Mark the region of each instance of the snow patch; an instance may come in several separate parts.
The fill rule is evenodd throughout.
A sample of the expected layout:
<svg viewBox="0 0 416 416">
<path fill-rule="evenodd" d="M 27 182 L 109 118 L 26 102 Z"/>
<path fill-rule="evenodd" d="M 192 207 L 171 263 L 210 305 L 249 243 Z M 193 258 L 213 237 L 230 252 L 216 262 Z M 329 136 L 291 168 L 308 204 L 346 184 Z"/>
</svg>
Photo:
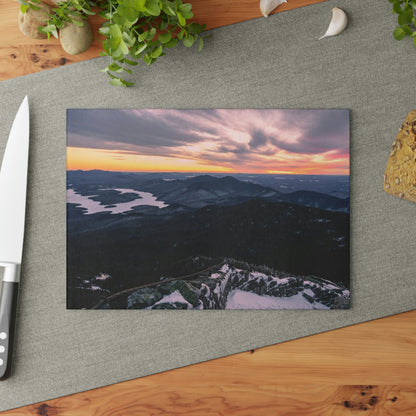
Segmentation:
<svg viewBox="0 0 416 416">
<path fill-rule="evenodd" d="M 193 307 L 183 296 L 180 292 L 179 290 L 176 290 L 168 295 L 166 295 L 152 306 L 145 309 L 150 309 L 155 305 L 165 303 L 172 303 L 177 302 L 187 304 L 187 309 L 192 309 Z"/>
<path fill-rule="evenodd" d="M 102 190 L 113 190 L 122 194 L 129 193 L 137 194 L 140 197 L 132 201 L 115 204 L 111 207 L 107 206 L 111 204 L 102 204 L 101 202 L 90 199 L 97 196 L 97 195 L 84 196 L 70 188 L 67 191 L 67 203 L 71 203 L 86 210 L 85 215 L 89 215 L 102 212 L 109 212 L 112 214 L 118 214 L 127 212 L 138 206 L 155 206 L 159 208 L 164 208 L 168 206 L 165 202 L 156 200 L 158 199 L 152 193 L 136 191 L 132 189 L 116 188 Z"/>
<path fill-rule="evenodd" d="M 328 309 L 330 308 L 320 303 L 315 303 L 311 304 L 301 293 L 290 297 L 275 297 L 266 295 L 262 296 L 249 292 L 248 292 L 237 289 L 230 292 L 227 299 L 226 309 Z"/>
<path fill-rule="evenodd" d="M 228 264 L 224 264 L 221 268 L 220 271 L 223 273 L 227 273 L 229 270 L 230 269 Z"/>
<path fill-rule="evenodd" d="M 101 273 L 93 278 L 95 278 L 95 280 L 106 280 L 112 277 L 108 274 L 104 273 Z"/>
<path fill-rule="evenodd" d="M 213 279 L 217 279 L 221 277 L 222 276 L 218 273 L 214 273 L 210 275 L 209 278 Z"/>
</svg>

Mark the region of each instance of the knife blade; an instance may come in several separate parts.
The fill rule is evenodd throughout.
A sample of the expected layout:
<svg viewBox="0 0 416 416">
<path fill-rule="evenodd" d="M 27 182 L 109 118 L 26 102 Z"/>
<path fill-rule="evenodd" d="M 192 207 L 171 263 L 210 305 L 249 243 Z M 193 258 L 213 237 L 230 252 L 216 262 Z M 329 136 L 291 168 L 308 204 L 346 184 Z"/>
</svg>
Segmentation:
<svg viewBox="0 0 416 416">
<path fill-rule="evenodd" d="M 29 110 L 28 97 L 26 96 L 21 104 L 13 122 L 3 159 L 0 172 L 0 265 L 3 269 L 3 275 L 0 302 L 0 380 L 5 380 L 10 376 L 12 360 L 18 294 L 23 248 L 25 217 L 29 143 Z"/>
</svg>

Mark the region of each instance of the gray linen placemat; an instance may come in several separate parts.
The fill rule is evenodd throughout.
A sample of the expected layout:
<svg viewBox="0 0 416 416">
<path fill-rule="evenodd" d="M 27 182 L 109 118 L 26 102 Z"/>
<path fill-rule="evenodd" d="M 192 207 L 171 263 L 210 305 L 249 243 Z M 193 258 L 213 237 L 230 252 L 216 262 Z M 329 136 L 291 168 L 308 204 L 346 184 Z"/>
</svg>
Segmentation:
<svg viewBox="0 0 416 416">
<path fill-rule="evenodd" d="M 138 377 L 416 308 L 416 233 L 416 204 L 387 195 L 383 190 L 382 177 L 391 143 L 408 111 L 416 107 L 412 82 L 416 79 L 416 53 L 410 40 L 397 42 L 392 37 L 395 21 L 388 1 L 372 0 L 337 0 L 299 9 L 214 30 L 202 53 L 182 48 L 169 51 L 168 55 L 150 68 L 136 67 L 135 88 L 121 89 L 104 85 L 105 75 L 97 72 L 108 61 L 100 58 L 0 83 L 0 151 L 2 155 L 14 114 L 25 94 L 29 94 L 32 120 L 27 225 L 14 373 L 12 378 L 0 384 L 0 410 L 6 409 Z M 348 311 L 81 311 L 65 309 L 65 222 L 66 218 L 65 145 L 65 124 L 66 108 L 350 108 L 352 125 L 351 225 L 352 239 L 352 309 Z M 344 7 L 350 17 L 350 24 L 343 34 L 335 38 L 316 41 L 326 31 L 332 6 Z"/>
</svg>

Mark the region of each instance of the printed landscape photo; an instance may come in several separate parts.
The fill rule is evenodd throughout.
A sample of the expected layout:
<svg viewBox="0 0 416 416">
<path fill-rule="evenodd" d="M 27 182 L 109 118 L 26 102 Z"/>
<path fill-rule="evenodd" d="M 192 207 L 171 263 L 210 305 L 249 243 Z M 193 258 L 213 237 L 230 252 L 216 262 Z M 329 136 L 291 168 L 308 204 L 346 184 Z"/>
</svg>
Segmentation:
<svg viewBox="0 0 416 416">
<path fill-rule="evenodd" d="M 319 110 L 255 109 L 171 110 L 141 109 L 69 109 L 67 113 L 67 308 L 75 309 L 348 309 L 350 304 L 349 177 L 349 111 L 342 109 Z"/>
</svg>

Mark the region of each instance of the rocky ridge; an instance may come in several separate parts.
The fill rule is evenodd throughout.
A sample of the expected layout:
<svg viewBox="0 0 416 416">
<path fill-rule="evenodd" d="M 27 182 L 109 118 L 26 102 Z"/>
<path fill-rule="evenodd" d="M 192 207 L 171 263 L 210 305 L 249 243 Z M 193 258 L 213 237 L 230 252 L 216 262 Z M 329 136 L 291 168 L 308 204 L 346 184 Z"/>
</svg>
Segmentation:
<svg viewBox="0 0 416 416">
<path fill-rule="evenodd" d="M 260 296 L 264 299 L 279 298 L 289 302 L 293 298 L 292 309 L 306 309 L 299 304 L 299 295 L 310 304 L 308 309 L 345 309 L 349 307 L 350 294 L 348 290 L 329 281 L 313 276 L 304 277 L 294 276 L 279 277 L 261 272 L 250 270 L 244 270 L 225 262 L 217 269 L 191 280 L 171 280 L 165 283 L 161 283 L 155 286 L 138 289 L 128 295 L 126 308 L 131 309 L 229 309 L 227 305 L 231 293 L 236 290 L 246 292 Z M 261 303 L 259 309 L 270 309 L 267 307 L 261 307 Z"/>
</svg>

